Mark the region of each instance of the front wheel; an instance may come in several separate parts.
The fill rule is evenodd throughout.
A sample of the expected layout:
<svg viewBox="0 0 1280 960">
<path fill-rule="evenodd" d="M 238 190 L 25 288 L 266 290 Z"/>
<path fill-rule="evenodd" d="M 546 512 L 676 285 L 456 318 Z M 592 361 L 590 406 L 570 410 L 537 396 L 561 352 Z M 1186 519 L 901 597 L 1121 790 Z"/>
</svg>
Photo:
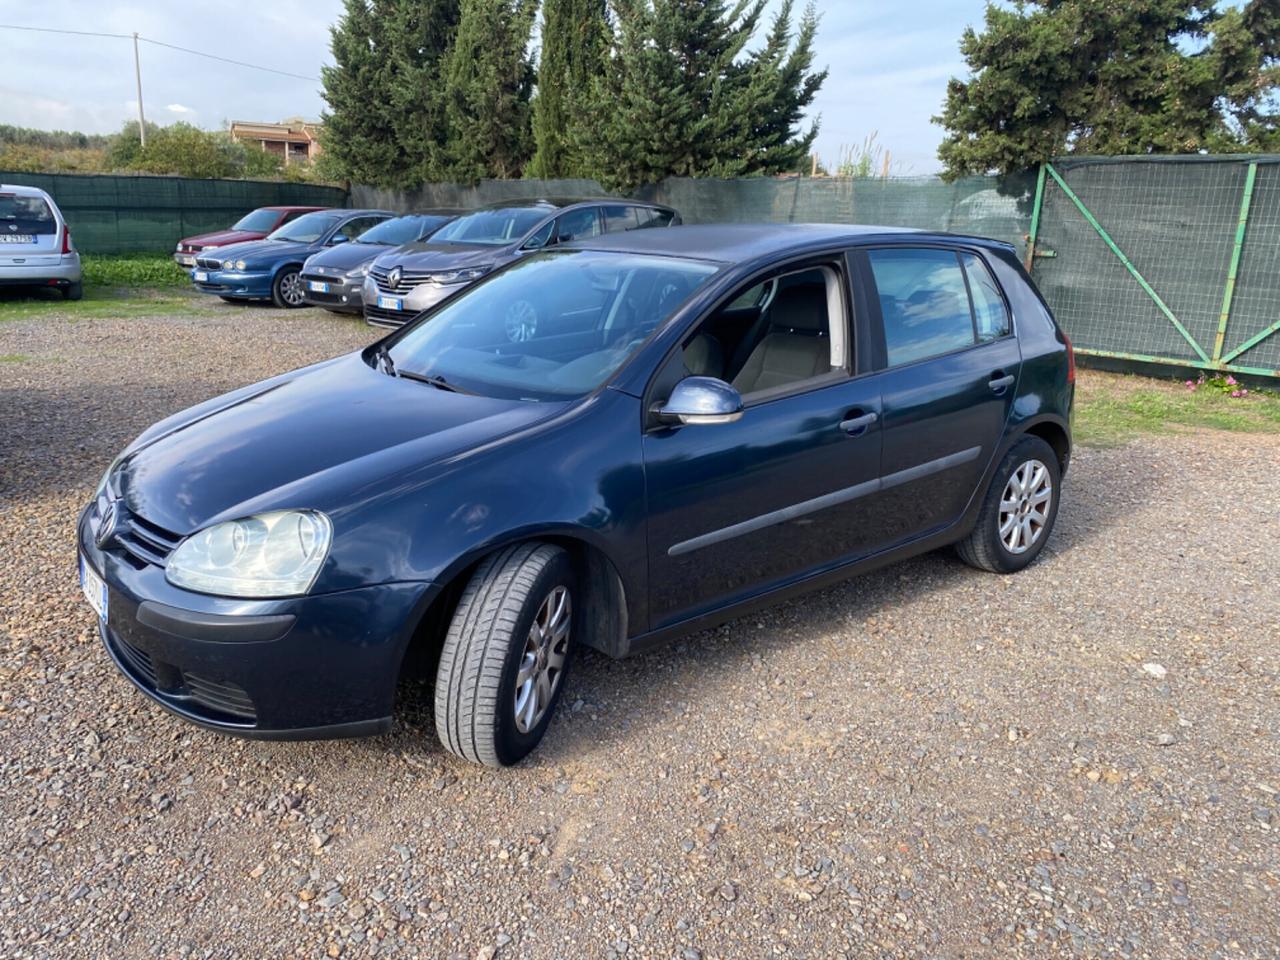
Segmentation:
<svg viewBox="0 0 1280 960">
<path fill-rule="evenodd" d="M 1017 572 L 1032 563 L 1045 546 L 1052 531 L 1058 509 L 1061 484 L 1061 469 L 1056 454 L 1050 445 L 1038 437 L 1026 436 L 1016 442 L 1001 461 L 984 500 L 976 525 L 966 538 L 956 545 L 957 553 L 969 565 L 992 572 L 1003 573 Z"/>
<path fill-rule="evenodd" d="M 295 308 L 304 306 L 304 291 L 299 270 L 295 268 L 286 268 L 277 275 L 272 286 L 272 301 L 277 307 L 286 308 Z"/>
<path fill-rule="evenodd" d="M 506 766 L 516 763 L 532 751 L 542 739 L 563 689 L 573 650 L 573 633 L 577 615 L 577 582 L 569 555 L 559 547 L 533 542 L 501 549 L 482 561 L 463 592 L 445 638 L 435 682 L 435 717 L 438 736 L 447 749 L 465 759 L 491 766 Z"/>
</svg>

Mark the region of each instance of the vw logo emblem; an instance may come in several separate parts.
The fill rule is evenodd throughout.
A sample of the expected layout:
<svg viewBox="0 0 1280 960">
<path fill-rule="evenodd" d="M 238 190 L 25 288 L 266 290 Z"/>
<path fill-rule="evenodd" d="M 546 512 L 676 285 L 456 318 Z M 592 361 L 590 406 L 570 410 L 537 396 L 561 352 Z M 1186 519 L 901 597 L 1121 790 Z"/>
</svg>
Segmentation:
<svg viewBox="0 0 1280 960">
<path fill-rule="evenodd" d="M 388 282 L 391 287 L 398 287 L 402 278 L 402 271 L 401 267 L 397 266 L 392 268 L 388 274 Z"/>
<path fill-rule="evenodd" d="M 111 500 L 102 513 L 95 541 L 99 548 L 105 549 L 108 544 L 114 539 L 120 525 L 122 508 L 117 500 Z"/>
</svg>

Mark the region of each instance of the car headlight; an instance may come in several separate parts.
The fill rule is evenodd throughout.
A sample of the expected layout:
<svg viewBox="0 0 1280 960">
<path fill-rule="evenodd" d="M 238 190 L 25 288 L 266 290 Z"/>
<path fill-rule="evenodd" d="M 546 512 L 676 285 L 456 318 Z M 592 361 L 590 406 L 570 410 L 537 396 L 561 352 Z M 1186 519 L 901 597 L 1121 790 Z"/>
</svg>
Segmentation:
<svg viewBox="0 0 1280 960">
<path fill-rule="evenodd" d="M 236 271 L 244 271 L 246 268 L 246 262 L 243 260 L 237 260 L 235 264 Z"/>
<path fill-rule="evenodd" d="M 296 596 L 307 594 L 327 556 L 332 537 L 332 525 L 327 516 L 318 511 L 292 511 L 271 512 L 214 525 L 190 536 L 177 547 L 166 564 L 166 578 L 173 585 L 202 593 L 236 597 L 257 598 Z"/>
<path fill-rule="evenodd" d="M 492 266 L 481 266 L 479 267 L 466 268 L 434 274 L 432 280 L 439 284 L 451 284 L 474 281 L 491 271 Z"/>
<path fill-rule="evenodd" d="M 225 260 L 227 261 L 223 261 L 222 266 L 224 270 L 231 270 L 235 266 L 234 262 L 230 260 Z"/>
<path fill-rule="evenodd" d="M 346 277 L 352 279 L 360 279 L 368 275 L 368 265 L 366 264 L 352 269 L 345 274 Z"/>
</svg>

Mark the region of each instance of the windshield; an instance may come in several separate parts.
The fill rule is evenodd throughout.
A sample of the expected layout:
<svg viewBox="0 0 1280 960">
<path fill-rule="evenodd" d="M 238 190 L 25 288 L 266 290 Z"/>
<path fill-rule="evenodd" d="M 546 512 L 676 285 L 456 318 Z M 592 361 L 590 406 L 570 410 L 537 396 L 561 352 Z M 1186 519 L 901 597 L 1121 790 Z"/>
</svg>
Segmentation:
<svg viewBox="0 0 1280 960">
<path fill-rule="evenodd" d="M 5 232 L 10 233 L 19 231 L 25 234 L 52 234 L 56 232 L 56 222 L 50 207 L 42 198 L 34 196 L 19 196 L 12 194 L 0 194 L 0 220 L 8 224 Z"/>
<path fill-rule="evenodd" d="M 447 218 L 443 216 L 432 216 L 411 215 L 384 221 L 364 232 L 356 238 L 356 242 L 369 244 L 390 245 L 396 246 L 414 241 L 427 234 L 438 224 L 444 222 Z"/>
<path fill-rule="evenodd" d="M 459 218 L 448 224 L 431 237 L 431 243 L 504 245 L 520 239 L 548 215 L 549 211 L 544 207 L 513 207 L 478 211 Z"/>
<path fill-rule="evenodd" d="M 603 382 L 720 267 L 714 264 L 666 257 L 591 251 L 536 253 L 470 288 L 409 329 L 388 351 L 397 370 L 440 378 L 466 391 L 507 399 L 562 400 L 589 393 Z"/>
<path fill-rule="evenodd" d="M 274 227 L 279 217 L 279 211 L 264 209 L 258 209 L 241 218 L 231 229 L 251 232 L 266 233 Z"/>
<path fill-rule="evenodd" d="M 314 243 L 333 229 L 342 216 L 329 213 L 312 213 L 303 216 L 281 227 L 270 234 L 267 239 L 309 243 Z"/>
</svg>

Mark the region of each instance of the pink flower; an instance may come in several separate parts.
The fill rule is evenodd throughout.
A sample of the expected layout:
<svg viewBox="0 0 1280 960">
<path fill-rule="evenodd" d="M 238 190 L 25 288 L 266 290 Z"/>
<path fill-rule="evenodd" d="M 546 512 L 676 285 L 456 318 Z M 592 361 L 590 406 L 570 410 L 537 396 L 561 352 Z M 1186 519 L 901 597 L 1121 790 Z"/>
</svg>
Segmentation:
<svg viewBox="0 0 1280 960">
<path fill-rule="evenodd" d="M 1234 398 L 1238 398 L 1241 396 L 1241 392 L 1238 390 L 1232 390 L 1230 396 Z"/>
<path fill-rule="evenodd" d="M 1247 389 L 1241 389 L 1240 393 L 1242 397 L 1243 396 L 1247 396 L 1249 392 L 1250 391 L 1246 388 Z"/>
<path fill-rule="evenodd" d="M 1233 386 L 1237 385 L 1237 382 L 1232 375 L 1228 375 L 1225 382 L 1228 386 Z"/>
<path fill-rule="evenodd" d="M 1194 384 L 1192 380 L 1187 380 L 1186 382 L 1185 380 L 1185 385 L 1189 388 L 1194 388 Z"/>
</svg>

